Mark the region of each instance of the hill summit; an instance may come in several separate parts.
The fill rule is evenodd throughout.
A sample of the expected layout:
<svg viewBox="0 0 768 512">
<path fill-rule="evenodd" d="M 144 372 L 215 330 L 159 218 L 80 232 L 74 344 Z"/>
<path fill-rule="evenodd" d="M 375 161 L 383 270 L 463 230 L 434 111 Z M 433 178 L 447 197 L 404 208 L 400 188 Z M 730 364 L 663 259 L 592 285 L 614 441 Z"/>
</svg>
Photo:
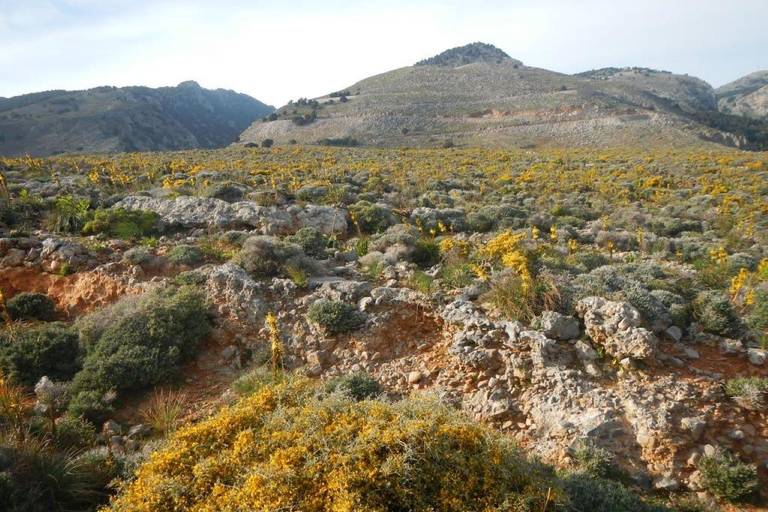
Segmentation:
<svg viewBox="0 0 768 512">
<path fill-rule="evenodd" d="M 480 42 L 476 42 L 467 45 L 450 49 L 443 52 L 433 57 L 419 61 L 415 66 L 436 66 L 453 68 L 477 62 L 495 63 L 499 64 L 505 61 L 511 61 L 515 64 L 522 65 L 522 62 L 517 61 L 500 49 L 490 44 Z"/>
</svg>

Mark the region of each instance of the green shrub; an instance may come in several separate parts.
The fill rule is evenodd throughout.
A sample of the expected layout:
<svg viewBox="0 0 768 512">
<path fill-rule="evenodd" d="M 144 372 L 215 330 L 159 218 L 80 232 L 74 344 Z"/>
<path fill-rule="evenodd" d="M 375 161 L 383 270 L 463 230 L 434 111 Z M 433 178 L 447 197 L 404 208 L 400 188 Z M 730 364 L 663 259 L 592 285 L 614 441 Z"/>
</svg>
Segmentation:
<svg viewBox="0 0 768 512">
<path fill-rule="evenodd" d="M 56 423 L 56 433 L 55 442 L 57 447 L 64 450 L 71 449 L 81 450 L 93 446 L 96 438 L 96 431 L 92 423 L 81 417 L 68 414 L 58 419 Z"/>
<path fill-rule="evenodd" d="M 569 503 L 565 508 L 569 512 L 672 512 L 668 508 L 643 502 L 639 496 L 619 483 L 606 479 L 593 477 L 584 473 L 575 473 L 563 478 L 563 484 Z"/>
<path fill-rule="evenodd" d="M 194 271 L 187 271 L 179 274 L 175 277 L 173 281 L 175 285 L 182 286 L 199 286 L 205 283 L 207 279 L 204 275 Z"/>
<path fill-rule="evenodd" d="M 123 261 L 124 261 L 133 265 L 140 265 L 145 264 L 151 261 L 154 257 L 150 251 L 145 247 L 135 247 L 130 249 L 123 254 Z"/>
<path fill-rule="evenodd" d="M 325 259 L 327 256 L 327 241 L 321 232 L 315 228 L 309 227 L 299 229 L 296 233 L 285 238 L 286 242 L 299 246 L 306 255 L 320 259 Z"/>
<path fill-rule="evenodd" d="M 255 279 L 266 279 L 284 275 L 286 267 L 290 266 L 305 271 L 309 276 L 317 273 L 317 264 L 302 253 L 299 246 L 268 236 L 256 236 L 248 239 L 244 244 L 242 250 L 234 257 L 234 263 L 240 266 Z"/>
<path fill-rule="evenodd" d="M 582 267 L 588 272 L 590 272 L 595 269 L 609 263 L 608 259 L 603 255 L 598 252 L 592 251 L 580 251 L 570 255 L 566 259 L 566 264 Z"/>
<path fill-rule="evenodd" d="M 415 243 L 413 252 L 410 258 L 411 261 L 421 267 L 430 267 L 436 264 L 440 261 L 440 251 L 439 244 L 433 240 L 419 239 Z"/>
<path fill-rule="evenodd" d="M 613 470 L 613 464 L 614 456 L 609 452 L 601 448 L 583 445 L 576 448 L 572 454 L 576 468 L 580 471 L 592 477 L 607 477 Z"/>
<path fill-rule="evenodd" d="M 197 344 L 207 336 L 210 328 L 205 299 L 190 287 L 160 289 L 143 298 L 137 311 L 116 321 L 102 333 L 99 339 L 88 352 L 83 363 L 83 370 L 74 378 L 74 391 L 98 391 L 140 389 L 166 380 L 176 375 L 182 363 L 188 360 L 195 354 Z"/>
<path fill-rule="evenodd" d="M 705 331 L 715 334 L 732 338 L 737 338 L 744 334 L 744 326 L 741 320 L 726 297 L 722 293 L 713 291 L 708 291 L 699 295 L 693 303 L 693 310 L 694 318 L 701 324 Z"/>
<path fill-rule="evenodd" d="M 722 452 L 712 456 L 703 456 L 699 462 L 699 468 L 704 486 L 714 495 L 718 498 L 733 502 L 746 501 L 755 495 L 759 487 L 757 469 L 754 465 L 743 463 L 728 453 Z"/>
<path fill-rule="evenodd" d="M 225 183 L 217 183 L 208 187 L 203 191 L 202 196 L 208 198 L 213 198 L 229 202 L 234 202 L 241 201 L 244 197 L 244 192 L 242 186 L 232 183 L 227 182 Z"/>
<path fill-rule="evenodd" d="M 49 321 L 54 319 L 56 315 L 56 303 L 46 295 L 41 293 L 29 293 L 25 292 L 15 296 L 6 303 L 8 315 L 15 320 L 32 320 Z"/>
<path fill-rule="evenodd" d="M 43 376 L 47 376 L 53 380 L 60 381 L 70 380 L 81 367 L 81 356 L 77 333 L 67 327 L 62 323 L 52 323 L 18 331 L 13 335 L 0 336 L 0 365 L 5 373 L 19 382 L 28 386 L 32 386 Z"/>
<path fill-rule="evenodd" d="M 148 236 L 156 232 L 159 216 L 156 212 L 137 210 L 126 210 L 122 208 L 114 209 L 99 209 L 94 212 L 93 218 L 84 225 L 82 232 L 86 235 L 94 235 L 103 233 L 123 240 L 135 239 Z"/>
<path fill-rule="evenodd" d="M 543 275 L 532 277 L 527 281 L 516 275 L 508 275 L 492 283 L 490 291 L 485 294 L 484 299 L 509 319 L 516 320 L 528 323 L 544 311 L 559 311 L 563 310 L 564 299 L 554 279 L 549 275 Z"/>
<path fill-rule="evenodd" d="M 82 418 L 94 424 L 98 425 L 110 417 L 114 411 L 112 403 L 115 398 L 115 394 L 110 391 L 105 392 L 97 390 L 84 390 L 76 393 L 68 405 L 67 414 L 77 418 Z"/>
<path fill-rule="evenodd" d="M 757 411 L 761 410 L 764 406 L 766 402 L 766 394 L 768 394 L 768 377 L 740 377 L 726 381 L 724 388 L 725 394 L 745 409 Z"/>
<path fill-rule="evenodd" d="M 363 234 L 372 234 L 386 231 L 390 226 L 394 225 L 395 221 L 393 214 L 387 208 L 365 201 L 360 201 L 350 206 L 350 213 L 355 221 L 355 224 Z"/>
<path fill-rule="evenodd" d="M 166 258 L 172 263 L 178 265 L 193 265 L 204 260 L 204 252 L 198 247 L 193 245 L 183 244 L 175 246 L 166 254 Z"/>
<path fill-rule="evenodd" d="M 330 380 L 326 385 L 327 392 L 338 392 L 346 394 L 356 401 L 360 401 L 375 398 L 382 394 L 384 391 L 380 383 L 372 376 L 366 373 L 353 373 Z"/>
<path fill-rule="evenodd" d="M 355 329 L 364 322 L 364 318 L 362 314 L 353 307 L 342 301 L 337 301 L 321 299 L 310 306 L 307 315 L 308 319 L 322 328 L 331 334 L 335 334 Z"/>
</svg>

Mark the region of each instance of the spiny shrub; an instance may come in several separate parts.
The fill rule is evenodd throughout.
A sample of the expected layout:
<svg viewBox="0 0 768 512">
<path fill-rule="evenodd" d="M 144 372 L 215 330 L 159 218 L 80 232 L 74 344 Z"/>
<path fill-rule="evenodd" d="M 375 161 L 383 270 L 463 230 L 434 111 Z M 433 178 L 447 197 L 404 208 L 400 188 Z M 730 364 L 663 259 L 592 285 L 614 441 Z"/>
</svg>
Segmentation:
<svg viewBox="0 0 768 512">
<path fill-rule="evenodd" d="M 83 228 L 83 235 L 93 235 L 103 233 L 113 237 L 125 240 L 144 237 L 156 232 L 159 215 L 154 212 L 137 210 L 129 211 L 122 208 L 114 209 L 100 209 L 95 211 L 91 220 L 86 223 Z"/>
<path fill-rule="evenodd" d="M 244 192 L 242 186 L 232 183 L 227 182 L 225 183 L 216 183 L 206 188 L 202 193 L 203 197 L 219 199 L 228 202 L 234 202 L 241 201 L 244 197 Z"/>
<path fill-rule="evenodd" d="M 42 377 L 46 375 L 53 380 L 70 380 L 81 367 L 81 356 L 77 333 L 62 323 L 52 323 L 18 331 L 12 335 L 0 335 L 0 366 L 3 372 L 17 381 L 28 386 L 33 386 Z"/>
<path fill-rule="evenodd" d="M 307 313 L 307 318 L 331 334 L 336 334 L 352 330 L 361 325 L 365 321 L 362 313 L 343 301 L 338 301 L 322 299 L 314 303 L 310 307 Z"/>
<path fill-rule="evenodd" d="M 360 201 L 350 206 L 350 213 L 356 226 L 362 233 L 369 234 L 379 233 L 384 231 L 395 223 L 394 215 L 386 208 L 366 201 Z"/>
<path fill-rule="evenodd" d="M 732 338 L 739 338 L 744 332 L 744 327 L 743 323 L 724 294 L 720 292 L 708 291 L 699 295 L 693 302 L 693 311 L 694 317 L 707 332 Z"/>
<path fill-rule="evenodd" d="M 285 238 L 286 242 L 297 245 L 302 248 L 303 252 L 309 256 L 320 259 L 327 257 L 327 242 L 324 236 L 318 229 L 310 227 L 299 229 L 296 233 Z"/>
<path fill-rule="evenodd" d="M 70 449 L 81 450 L 93 446 L 96 438 L 96 432 L 92 423 L 82 418 L 68 414 L 63 416 L 56 421 L 56 430 L 55 443 L 57 447 L 65 450 Z"/>
<path fill-rule="evenodd" d="M 154 292 L 143 298 L 136 312 L 119 319 L 106 329 L 88 352 L 83 363 L 83 369 L 74 380 L 75 391 L 100 391 L 137 389 L 156 384 L 177 374 L 182 363 L 190 359 L 195 353 L 197 344 L 207 336 L 210 328 L 205 298 L 190 287 L 171 288 Z"/>
<path fill-rule="evenodd" d="M 574 473 L 563 479 L 563 486 L 568 498 L 568 504 L 565 509 L 570 512 L 672 512 L 668 508 L 643 502 L 636 494 L 619 483 L 602 478 L 597 478 L 584 473 Z"/>
<path fill-rule="evenodd" d="M 768 394 L 768 378 L 760 377 L 739 377 L 727 381 L 724 387 L 725 394 L 733 399 L 737 404 L 746 409 L 756 411 L 762 409 L 766 402 L 766 394 Z"/>
<path fill-rule="evenodd" d="M 166 257 L 171 263 L 179 265 L 192 265 L 201 262 L 204 258 L 204 252 L 198 247 L 193 245 L 183 244 L 173 247 L 166 255 Z"/>
<path fill-rule="evenodd" d="M 287 266 L 303 270 L 311 276 L 317 272 L 317 263 L 305 256 L 299 246 L 268 236 L 256 236 L 248 239 L 244 244 L 242 250 L 234 257 L 234 263 L 240 266 L 256 279 L 266 279 L 283 275 Z"/>
<path fill-rule="evenodd" d="M 365 512 L 410 511 L 466 512 L 471 511 L 539 511 L 560 505 L 562 498 L 548 468 L 526 459 L 514 443 L 440 404 L 435 398 L 415 397 L 394 404 L 373 400 L 358 402 L 339 394 L 323 395 L 309 379 L 289 379 L 286 383 L 267 386 L 210 419 L 179 430 L 160 451 L 138 469 L 136 477 L 111 504 L 111 511 L 208 510 L 231 512 L 242 510 L 361 511 Z"/>
<path fill-rule="evenodd" d="M 354 373 L 330 380 L 326 385 L 326 390 L 330 392 L 340 392 L 345 394 L 358 401 L 375 398 L 383 393 L 383 389 L 380 383 L 372 376 L 366 373 Z"/>
<path fill-rule="evenodd" d="M 699 468 L 704 486 L 714 495 L 718 498 L 733 502 L 745 501 L 754 496 L 759 487 L 757 469 L 754 465 L 741 462 L 725 451 L 712 456 L 703 456 L 699 463 Z"/>
<path fill-rule="evenodd" d="M 613 464 L 614 458 L 611 453 L 601 448 L 597 447 L 583 445 L 576 448 L 572 453 L 575 464 L 579 471 L 583 472 L 593 477 L 606 477 L 613 469 Z"/>
<path fill-rule="evenodd" d="M 41 293 L 30 293 L 24 292 L 15 296 L 6 303 L 7 311 L 10 317 L 15 320 L 32 320 L 49 321 L 54 319 L 56 315 L 56 305 L 52 299 L 46 295 Z"/>
</svg>

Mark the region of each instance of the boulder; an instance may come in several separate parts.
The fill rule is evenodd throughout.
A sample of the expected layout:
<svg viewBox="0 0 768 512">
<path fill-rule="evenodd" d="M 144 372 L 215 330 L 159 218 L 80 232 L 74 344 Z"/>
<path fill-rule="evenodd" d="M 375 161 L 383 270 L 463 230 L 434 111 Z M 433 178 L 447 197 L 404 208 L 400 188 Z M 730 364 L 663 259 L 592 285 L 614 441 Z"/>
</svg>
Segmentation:
<svg viewBox="0 0 768 512">
<path fill-rule="evenodd" d="M 584 320 L 586 331 L 588 335 L 595 343 L 604 347 L 607 353 L 618 359 L 629 358 L 636 360 L 648 360 L 654 355 L 658 341 L 653 333 L 641 327 L 642 319 L 640 312 L 629 303 L 609 301 L 599 297 L 590 297 L 580 300 L 576 308 L 578 313 Z"/>
</svg>

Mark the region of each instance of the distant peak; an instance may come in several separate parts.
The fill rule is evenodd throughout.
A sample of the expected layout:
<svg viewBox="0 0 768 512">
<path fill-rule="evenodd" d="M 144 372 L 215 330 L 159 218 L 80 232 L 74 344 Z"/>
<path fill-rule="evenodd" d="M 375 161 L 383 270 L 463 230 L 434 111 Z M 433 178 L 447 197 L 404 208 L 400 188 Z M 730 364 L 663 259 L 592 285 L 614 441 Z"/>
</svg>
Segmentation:
<svg viewBox="0 0 768 512">
<path fill-rule="evenodd" d="M 201 88 L 201 87 L 196 81 L 192 80 L 188 80 L 188 81 L 181 82 L 178 86 L 180 88 Z"/>
<path fill-rule="evenodd" d="M 479 42 L 475 42 L 467 45 L 450 49 L 430 58 L 418 62 L 415 66 L 425 66 L 456 67 L 477 62 L 483 62 L 500 64 L 503 62 L 510 62 L 514 64 L 522 65 L 522 62 L 513 59 L 503 51 L 493 45 Z"/>
</svg>

